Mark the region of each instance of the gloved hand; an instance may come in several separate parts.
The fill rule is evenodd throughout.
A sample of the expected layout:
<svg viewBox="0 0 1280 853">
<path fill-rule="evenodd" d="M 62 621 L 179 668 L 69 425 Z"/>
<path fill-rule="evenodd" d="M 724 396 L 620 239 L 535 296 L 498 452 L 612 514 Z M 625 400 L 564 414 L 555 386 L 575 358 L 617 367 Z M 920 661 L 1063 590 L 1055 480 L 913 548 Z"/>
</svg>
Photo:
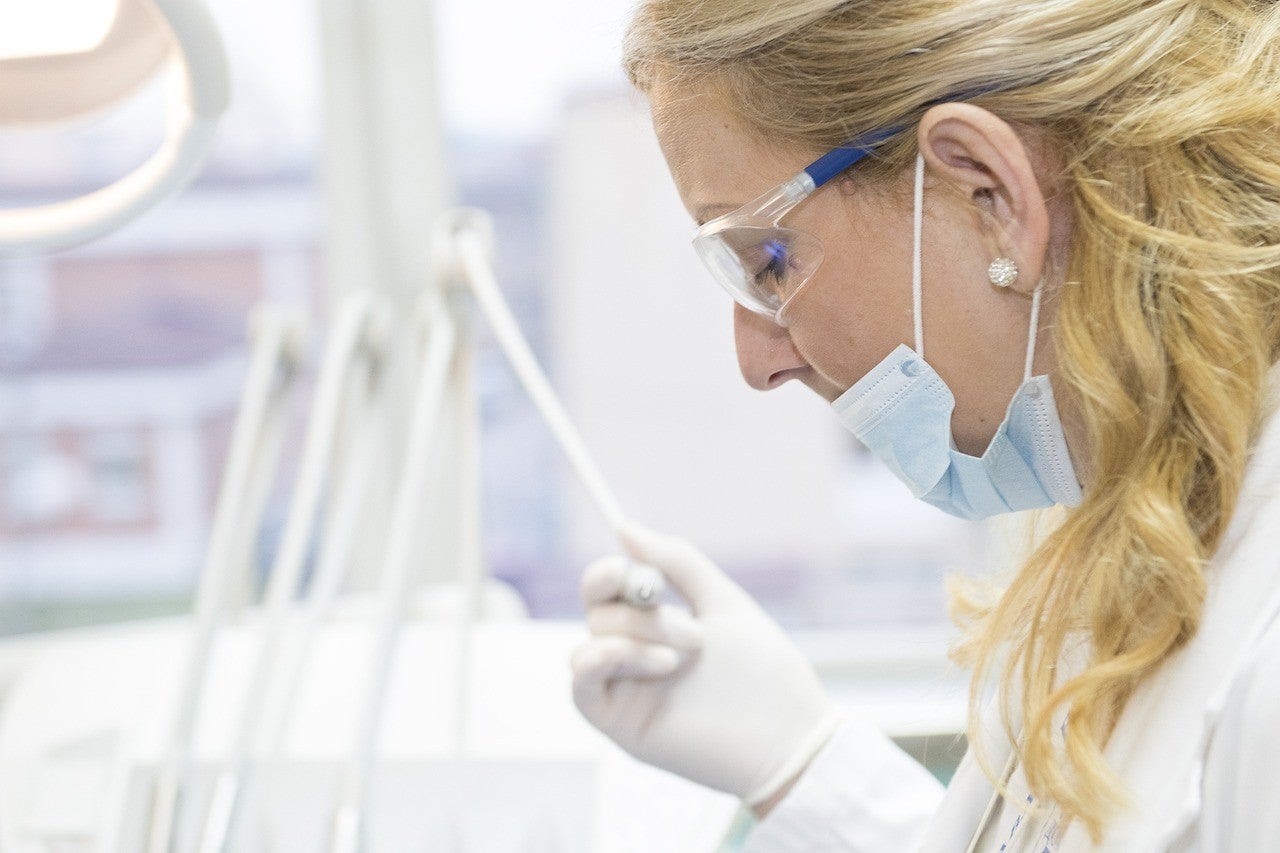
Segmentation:
<svg viewBox="0 0 1280 853">
<path fill-rule="evenodd" d="M 692 615 L 668 603 L 645 611 L 617 601 L 628 566 L 625 557 L 604 558 L 588 566 L 581 585 L 590 636 L 572 655 L 574 700 L 589 721 L 636 758 L 716 789 L 739 796 L 751 807 L 764 802 L 801 771 L 826 742 L 842 718 L 807 659 L 751 597 L 690 543 L 631 525 L 623 533 L 623 542 L 632 557 L 659 570 L 692 607 Z"/>
</svg>

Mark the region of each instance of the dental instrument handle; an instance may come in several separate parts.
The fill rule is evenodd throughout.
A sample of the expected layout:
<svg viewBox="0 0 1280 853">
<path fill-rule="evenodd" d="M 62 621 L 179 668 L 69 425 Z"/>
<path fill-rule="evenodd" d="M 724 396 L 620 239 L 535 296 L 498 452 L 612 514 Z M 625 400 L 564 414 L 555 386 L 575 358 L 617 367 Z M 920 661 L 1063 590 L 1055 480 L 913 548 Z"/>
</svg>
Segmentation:
<svg viewBox="0 0 1280 853">
<path fill-rule="evenodd" d="M 566 456 L 571 466 L 604 516 L 616 536 L 628 522 L 619 503 L 551 387 L 500 292 L 489 262 L 486 249 L 479 235 L 463 231 L 458 235 L 456 243 L 465 278 L 509 362 Z M 652 568 L 632 566 L 624 588 L 623 599 L 634 606 L 648 609 L 656 606 L 665 589 L 665 582 L 661 574 Z"/>
</svg>

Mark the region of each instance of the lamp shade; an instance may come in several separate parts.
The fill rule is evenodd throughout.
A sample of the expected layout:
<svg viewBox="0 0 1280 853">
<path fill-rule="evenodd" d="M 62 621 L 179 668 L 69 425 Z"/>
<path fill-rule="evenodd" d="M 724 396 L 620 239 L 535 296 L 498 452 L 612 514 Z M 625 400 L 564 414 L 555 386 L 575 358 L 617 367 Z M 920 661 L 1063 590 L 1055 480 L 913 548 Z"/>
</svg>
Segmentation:
<svg viewBox="0 0 1280 853">
<path fill-rule="evenodd" d="M 67 201 L 33 207 L 0 210 L 0 254 L 47 252 L 79 245 L 114 230 L 181 189 L 199 172 L 212 148 L 217 123 L 229 100 L 229 76 L 225 52 L 213 18 L 199 0 L 119 0 L 115 18 L 102 41 L 91 50 L 75 53 L 0 59 L 0 125 L 29 126 L 69 120 L 101 111 L 137 90 L 167 65 L 177 65 L 182 70 L 186 85 L 174 88 L 165 140 L 155 154 L 136 170 L 103 189 Z"/>
</svg>

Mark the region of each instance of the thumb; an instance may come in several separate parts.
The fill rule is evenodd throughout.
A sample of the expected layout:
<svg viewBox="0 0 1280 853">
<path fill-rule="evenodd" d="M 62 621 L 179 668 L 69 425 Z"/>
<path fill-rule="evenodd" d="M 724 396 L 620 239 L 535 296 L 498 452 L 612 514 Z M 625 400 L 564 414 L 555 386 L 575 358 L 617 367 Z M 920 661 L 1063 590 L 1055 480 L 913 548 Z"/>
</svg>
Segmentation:
<svg viewBox="0 0 1280 853">
<path fill-rule="evenodd" d="M 694 609 L 695 614 L 709 607 L 728 590 L 736 589 L 734 582 L 697 548 L 685 539 L 656 532 L 634 522 L 628 522 L 618 531 L 622 544 L 633 559 L 658 569 Z"/>
</svg>

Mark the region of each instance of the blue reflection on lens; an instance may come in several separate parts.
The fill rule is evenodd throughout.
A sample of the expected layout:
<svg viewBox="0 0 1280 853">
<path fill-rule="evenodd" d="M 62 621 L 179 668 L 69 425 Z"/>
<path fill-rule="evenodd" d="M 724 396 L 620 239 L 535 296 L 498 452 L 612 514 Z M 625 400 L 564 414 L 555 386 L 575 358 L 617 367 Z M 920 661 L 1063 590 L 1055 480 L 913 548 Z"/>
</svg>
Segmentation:
<svg viewBox="0 0 1280 853">
<path fill-rule="evenodd" d="M 773 262 L 778 262 L 785 265 L 787 255 L 787 247 L 782 241 L 775 239 L 769 239 L 764 242 L 763 249 Z"/>
</svg>

